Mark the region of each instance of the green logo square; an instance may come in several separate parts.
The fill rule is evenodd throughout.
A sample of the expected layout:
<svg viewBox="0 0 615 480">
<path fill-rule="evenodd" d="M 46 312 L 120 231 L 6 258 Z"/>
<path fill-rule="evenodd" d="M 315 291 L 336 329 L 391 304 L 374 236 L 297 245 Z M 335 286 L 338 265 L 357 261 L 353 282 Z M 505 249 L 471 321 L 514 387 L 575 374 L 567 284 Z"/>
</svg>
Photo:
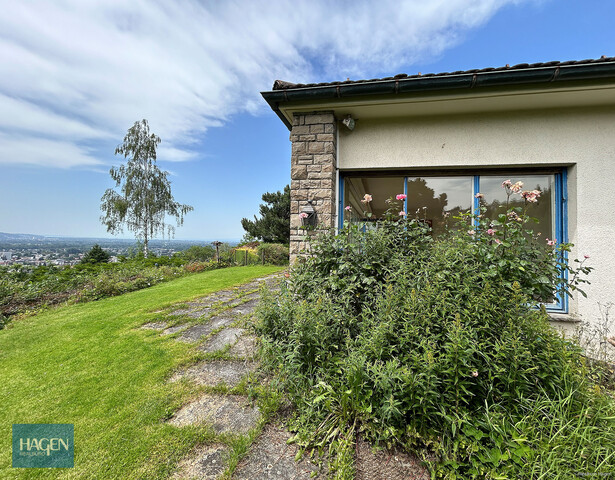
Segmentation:
<svg viewBox="0 0 615 480">
<path fill-rule="evenodd" d="M 12 429 L 12 468 L 74 468 L 74 424 L 13 424 Z"/>
</svg>

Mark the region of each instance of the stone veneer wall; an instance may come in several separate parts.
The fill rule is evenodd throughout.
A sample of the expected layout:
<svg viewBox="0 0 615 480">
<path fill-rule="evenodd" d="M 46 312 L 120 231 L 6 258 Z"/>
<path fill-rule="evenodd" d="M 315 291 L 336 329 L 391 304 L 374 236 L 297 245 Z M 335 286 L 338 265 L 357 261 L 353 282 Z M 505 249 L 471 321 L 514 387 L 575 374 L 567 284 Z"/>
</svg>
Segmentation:
<svg viewBox="0 0 615 480">
<path fill-rule="evenodd" d="M 336 150 L 337 127 L 336 120 L 332 112 L 313 112 L 294 115 L 290 139 L 292 143 L 291 166 L 291 220 L 290 259 L 292 264 L 310 245 L 306 241 L 306 234 L 313 235 L 319 232 L 328 230 L 336 225 L 335 185 L 336 177 Z M 312 204 L 316 212 L 318 225 L 315 231 L 307 232 L 301 228 L 301 220 L 298 215 L 306 205 L 308 200 L 313 200 Z"/>
</svg>

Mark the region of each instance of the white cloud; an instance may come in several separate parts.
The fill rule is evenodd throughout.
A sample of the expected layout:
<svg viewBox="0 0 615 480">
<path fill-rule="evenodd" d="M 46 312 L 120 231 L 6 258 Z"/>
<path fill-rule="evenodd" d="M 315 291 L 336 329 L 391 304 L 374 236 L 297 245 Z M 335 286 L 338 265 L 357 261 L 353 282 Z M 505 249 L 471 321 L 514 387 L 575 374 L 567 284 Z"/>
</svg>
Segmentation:
<svg viewBox="0 0 615 480">
<path fill-rule="evenodd" d="M 106 162 L 96 158 L 90 147 L 95 144 L 99 150 L 112 152 L 128 127 L 138 119 L 147 118 L 153 131 L 163 139 L 159 158 L 175 162 L 195 159 L 194 144 L 207 128 L 221 125 L 233 114 L 243 111 L 253 113 L 264 107 L 258 92 L 269 89 L 274 79 L 307 82 L 368 76 L 373 71 L 396 73 L 398 69 L 441 52 L 459 41 L 465 32 L 488 21 L 498 9 L 517 0 L 347 1 L 251 1 L 200 2 L 196 1 L 156 2 L 146 0 L 93 2 L 74 0 L 51 1 L 5 2 L 0 20 L 0 62 L 4 67 L 0 80 L 0 135 L 8 141 L 0 147 L 0 164 L 26 163 L 59 167 L 92 166 Z"/>
<path fill-rule="evenodd" d="M 87 148 L 79 146 L 71 142 L 63 140 L 51 140 L 32 136 L 10 135 L 0 132 L 0 164 L 10 164 L 31 165 L 62 168 L 83 167 L 97 168 L 102 164 Z"/>
</svg>

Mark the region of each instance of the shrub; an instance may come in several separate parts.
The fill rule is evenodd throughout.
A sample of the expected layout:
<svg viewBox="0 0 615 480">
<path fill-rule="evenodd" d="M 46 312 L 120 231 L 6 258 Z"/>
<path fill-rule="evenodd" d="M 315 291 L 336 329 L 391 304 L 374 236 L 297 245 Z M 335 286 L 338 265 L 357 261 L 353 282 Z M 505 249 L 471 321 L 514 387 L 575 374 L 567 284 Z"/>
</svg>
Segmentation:
<svg viewBox="0 0 615 480">
<path fill-rule="evenodd" d="M 203 246 L 194 245 L 183 251 L 176 254 L 179 257 L 183 258 L 187 262 L 195 262 L 193 261 L 205 262 L 211 260 L 215 257 L 215 248 L 209 245 Z"/>
<path fill-rule="evenodd" d="M 79 294 L 78 299 L 80 301 L 96 300 L 146 288 L 178 277 L 183 274 L 183 269 L 176 267 L 164 266 L 160 267 L 150 266 L 144 266 L 132 264 L 124 265 L 120 265 L 118 268 L 106 271 L 88 280 L 83 286 Z"/>
<path fill-rule="evenodd" d="M 374 442 L 400 446 L 417 453 L 429 448 L 437 457 L 430 465 L 437 478 L 569 478 L 571 472 L 610 473 L 615 463 L 615 404 L 589 384 L 580 349 L 553 332 L 544 309 L 538 308 L 538 301 L 550 298 L 558 289 L 569 292 L 579 286 L 589 269 L 581 265 L 574 270 L 565 264 L 563 255 L 571 245 L 552 246 L 532 235 L 524 210 L 512 209 L 493 219 L 463 215 L 445 237 L 433 239 L 425 222 L 418 219 L 393 219 L 394 207 L 377 228 L 347 224 L 342 232 L 319 237 L 311 247 L 314 254 L 294 268 L 290 280 L 277 299 L 266 292 L 259 314 L 267 364 L 276 369 L 285 388 L 297 408 L 296 426 L 300 438 L 313 444 L 347 446 L 349 435 L 359 430 Z M 570 270 L 570 282 L 560 281 L 561 268 Z"/>
<path fill-rule="evenodd" d="M 83 263 L 71 267 L 41 266 L 33 267 L 17 265 L 0 267 L 0 314 L 9 317 L 30 310 L 63 302 L 70 299 L 79 301 L 94 300 L 143 288 L 178 277 L 187 273 L 183 267 L 176 266 L 176 260 L 168 257 L 130 259 L 120 263 Z M 9 320 L 4 320 L 2 324 L 6 324 Z"/>
<path fill-rule="evenodd" d="M 289 261 L 289 249 L 288 245 L 277 243 L 263 243 L 257 246 L 257 254 L 259 259 L 266 264 L 279 265 L 287 265 Z"/>
</svg>

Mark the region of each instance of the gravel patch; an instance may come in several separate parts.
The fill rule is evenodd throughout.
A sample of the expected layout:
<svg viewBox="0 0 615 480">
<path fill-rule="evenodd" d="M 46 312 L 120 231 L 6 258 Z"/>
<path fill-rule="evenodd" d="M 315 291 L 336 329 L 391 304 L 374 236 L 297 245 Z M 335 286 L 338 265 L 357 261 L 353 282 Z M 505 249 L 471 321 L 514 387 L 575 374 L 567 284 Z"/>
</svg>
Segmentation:
<svg viewBox="0 0 615 480">
<path fill-rule="evenodd" d="M 430 480 L 430 475 L 426 467 L 422 466 L 421 460 L 414 456 L 409 455 L 396 450 L 390 451 L 378 451 L 374 453 L 370 445 L 366 441 L 359 439 L 357 443 L 356 454 L 356 473 L 355 480 Z"/>
<path fill-rule="evenodd" d="M 214 480 L 218 478 L 225 469 L 226 457 L 229 448 L 224 445 L 218 444 L 199 447 L 179 463 L 178 469 L 172 477 L 172 480 L 190 480 L 194 479 L 203 480 Z"/>
<path fill-rule="evenodd" d="M 205 394 L 198 399 L 184 406 L 169 420 L 170 424 L 180 427 L 190 425 L 206 423 L 210 423 L 217 434 L 224 433 L 245 434 L 256 425 L 260 416 L 259 408 L 250 406 L 244 396 L 221 396 Z"/>
<path fill-rule="evenodd" d="M 305 458 L 298 462 L 294 461 L 299 447 L 295 445 L 287 445 L 287 441 L 292 435 L 278 426 L 267 425 L 260 436 L 251 446 L 248 454 L 239 464 L 233 476 L 233 480 L 294 480 L 325 479 L 324 475 L 311 473 L 318 472 L 318 467 Z"/>
<path fill-rule="evenodd" d="M 256 369 L 256 364 L 252 362 L 238 361 L 214 361 L 210 362 L 203 362 L 176 373 L 170 379 L 171 382 L 177 381 L 186 378 L 192 381 L 198 385 L 215 386 L 219 384 L 225 384 L 229 387 L 233 387 L 239 384 L 243 377 Z"/>
<path fill-rule="evenodd" d="M 234 345 L 245 331 L 244 329 L 238 328 L 227 328 L 218 333 L 209 339 L 209 340 L 206 344 L 199 348 L 199 350 L 209 353 L 224 349 L 228 345 Z"/>
</svg>

